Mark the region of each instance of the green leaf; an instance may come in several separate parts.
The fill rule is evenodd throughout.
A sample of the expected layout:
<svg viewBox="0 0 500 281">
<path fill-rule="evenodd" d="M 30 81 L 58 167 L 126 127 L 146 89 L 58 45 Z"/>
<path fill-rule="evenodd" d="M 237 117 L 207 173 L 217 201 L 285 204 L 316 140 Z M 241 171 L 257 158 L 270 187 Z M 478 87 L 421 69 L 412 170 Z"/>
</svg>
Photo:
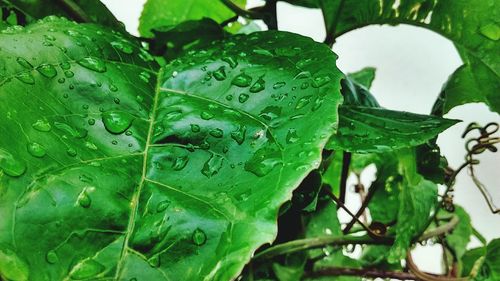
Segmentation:
<svg viewBox="0 0 500 281">
<path fill-rule="evenodd" d="M 154 55 L 163 56 L 169 62 L 187 50 L 194 48 L 198 48 L 203 47 L 214 41 L 222 39 L 224 36 L 224 31 L 216 22 L 208 18 L 202 18 L 204 19 L 187 21 L 173 27 L 168 27 L 153 29 L 154 39 L 149 45 L 149 49 Z"/>
<path fill-rule="evenodd" d="M 352 258 L 345 256 L 342 252 L 342 250 L 335 250 L 326 257 L 319 261 L 314 264 L 314 270 L 319 270 L 326 267 L 354 268 L 361 268 L 361 264 L 356 260 Z M 362 279 L 361 277 L 349 276 L 333 276 L 329 277 L 327 276 L 325 277 L 309 278 L 305 280 L 338 281 L 361 281 Z"/>
<path fill-rule="evenodd" d="M 100 0 L 82 0 L 60 1 L 38 0 L 0 0 L 0 4 L 9 5 L 13 6 L 25 15 L 27 20 L 26 23 L 31 23 L 37 19 L 41 19 L 47 16 L 61 16 L 81 22 L 91 22 L 110 27 L 116 30 L 124 31 L 124 27 L 114 16 Z"/>
<path fill-rule="evenodd" d="M 471 249 L 465 252 L 461 259 L 461 276 L 469 276 L 471 273 L 474 267 L 476 267 L 478 262 L 481 262 L 480 258 L 482 258 L 486 253 L 486 247 L 481 247 L 477 248 Z"/>
<path fill-rule="evenodd" d="M 344 97 L 344 105 L 361 106 L 379 108 L 380 106 L 374 96 L 362 85 L 348 77 L 347 77 L 341 81 L 342 91 L 341 91 Z"/>
<path fill-rule="evenodd" d="M 332 189 L 332 193 L 339 197 L 339 189 L 340 185 L 342 168 L 342 163 L 343 155 L 342 151 L 334 151 L 333 154 L 332 159 L 330 163 L 326 169 L 322 174 L 322 184 L 328 184 Z"/>
<path fill-rule="evenodd" d="M 322 1 L 307 1 L 307 5 L 323 9 L 325 21 L 328 30 L 333 33 L 335 38 L 354 29 L 373 24 L 408 24 L 426 28 L 436 32 L 453 41 L 461 50 L 464 66 L 458 69 L 446 86 L 442 95 L 445 100 L 441 102 L 445 113 L 454 106 L 471 102 L 485 102 L 493 111 L 500 112 L 500 99 L 497 94 L 500 87 L 500 57 L 496 55 L 500 52 L 500 46 L 498 42 L 500 35 L 500 25 L 498 18 L 500 11 L 500 4 L 493 0 L 478 1 L 468 0 L 402 0 L 398 1 L 390 0 L 363 0 L 359 1 L 326 0 Z"/>
<path fill-rule="evenodd" d="M 452 233 L 446 236 L 445 240 L 448 245 L 453 249 L 455 255 L 458 260 L 461 260 L 462 256 L 466 253 L 466 248 L 469 242 L 472 235 L 472 230 L 471 219 L 467 213 L 462 207 L 455 205 L 455 210 L 453 214 L 459 217 L 459 221 L 458 225 L 454 228 Z"/>
<path fill-rule="evenodd" d="M 500 113 L 500 95 L 497 94 L 500 92 L 500 77 L 478 60 L 471 56 L 466 64 L 459 67 L 449 78 L 442 90 L 432 109 L 433 113 L 440 115 L 444 115 L 456 106 L 474 102 L 482 102 L 489 106 L 492 111 Z"/>
<path fill-rule="evenodd" d="M 487 245 L 486 250 L 486 254 L 483 262 L 481 267 L 478 272 L 478 274 L 474 280 L 478 280 L 491 281 L 500 280 L 500 239 L 494 239 Z"/>
<path fill-rule="evenodd" d="M 362 255 L 360 258 L 360 263 L 365 267 L 389 270 L 401 270 L 401 264 L 397 263 L 395 264 L 391 264 L 386 261 L 390 252 L 390 246 L 382 245 L 366 245 L 363 249 Z"/>
<path fill-rule="evenodd" d="M 339 129 L 337 134 L 331 138 L 327 145 L 327 149 L 340 149 L 356 153 L 379 152 L 386 152 L 401 148 L 415 146 L 424 143 L 438 135 L 441 132 L 458 122 L 457 120 L 445 119 L 439 117 L 403 112 L 388 110 L 380 108 L 373 108 L 357 106 L 341 106 L 339 109 Z"/>
<path fill-rule="evenodd" d="M 151 30 L 162 27 L 175 26 L 185 21 L 194 20 L 200 20 L 206 17 L 210 18 L 219 23 L 220 23 L 234 16 L 235 16 L 234 12 L 224 5 L 222 1 L 218 0 L 160 0 L 148 0 L 145 4 L 140 18 L 139 27 L 139 31 L 143 37 L 150 37 L 154 36 Z M 246 0 L 233 0 L 234 3 L 245 8 Z"/>
<path fill-rule="evenodd" d="M 374 79 L 375 79 L 375 75 L 376 69 L 373 67 L 366 67 L 356 72 L 348 74 L 348 77 L 367 89 L 370 89 Z"/>
<path fill-rule="evenodd" d="M 389 255 L 388 260 L 391 263 L 397 263 L 404 258 L 413 238 L 420 235 L 425 229 L 431 212 L 436 204 L 437 200 L 437 185 L 430 181 L 426 180 L 416 172 L 415 154 L 414 150 L 404 150 L 399 152 L 399 163 L 401 172 L 404 176 L 404 180 L 400 186 L 400 195 L 399 200 L 400 204 L 398 214 L 396 229 L 396 238 Z"/>
<path fill-rule="evenodd" d="M 29 280 L 29 270 L 28 266 L 25 261 L 24 261 L 18 256 L 16 254 L 10 247 L 4 244 L 0 244 L 0 280 L 3 280 L 2 277 L 8 280 L 17 281 L 25 281 Z"/>
<path fill-rule="evenodd" d="M 318 167 L 323 147 L 336 126 L 336 109 L 341 100 L 339 87 L 342 74 L 335 67 L 335 56 L 328 47 L 305 37 L 289 33 L 272 31 L 236 36 L 179 58 L 159 71 L 150 56 L 135 43 L 95 25 L 88 25 L 49 18 L 34 25 L 0 34 L 0 99 L 0 126 L 4 137 L 0 138 L 0 242 L 28 265 L 30 280 L 99 279 L 175 280 L 181 275 L 186 280 L 228 280 L 236 277 L 260 245 L 272 242 L 276 235 L 276 218 L 280 207 L 309 172 Z M 13 255 L 0 258 L 0 264 L 4 265 Z M 2 265 L 2 275 L 11 269 Z"/>
<path fill-rule="evenodd" d="M 372 200 L 369 202 L 368 207 L 372 220 L 378 222 L 385 224 L 390 224 L 397 220 L 400 203 L 400 186 L 402 182 L 402 176 L 397 171 L 397 166 L 398 162 L 396 157 L 392 154 L 384 154 L 386 155 L 381 155 L 382 161 L 376 164 L 377 169 L 376 180 L 371 184 L 370 189 L 373 189 L 374 194 Z"/>
</svg>

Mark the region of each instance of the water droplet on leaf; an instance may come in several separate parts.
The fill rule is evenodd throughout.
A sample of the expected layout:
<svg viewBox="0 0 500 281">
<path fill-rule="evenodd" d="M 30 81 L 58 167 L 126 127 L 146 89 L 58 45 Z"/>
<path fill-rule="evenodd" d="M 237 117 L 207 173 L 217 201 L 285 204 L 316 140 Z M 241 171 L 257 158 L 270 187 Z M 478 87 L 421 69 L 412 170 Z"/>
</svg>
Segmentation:
<svg viewBox="0 0 500 281">
<path fill-rule="evenodd" d="M 194 230 L 192 234 L 192 241 L 195 245 L 200 246 L 204 245 L 206 243 L 207 237 L 204 231 L 199 228 L 198 228 Z"/>
<path fill-rule="evenodd" d="M 59 259 L 55 251 L 53 250 L 51 250 L 46 253 L 46 261 L 51 264 L 54 264 L 58 262 L 59 260 Z"/>
<path fill-rule="evenodd" d="M 209 134 L 212 136 L 216 138 L 221 138 L 223 135 L 223 130 L 219 129 L 220 128 L 216 128 L 211 130 L 210 129 Z"/>
<path fill-rule="evenodd" d="M 281 158 L 281 153 L 277 148 L 269 146 L 259 148 L 252 157 L 252 158 L 248 160 L 245 164 L 244 169 L 260 177 L 262 177 L 268 174 L 272 171 L 274 167 L 281 163 L 282 163 Z"/>
<path fill-rule="evenodd" d="M 36 121 L 32 125 L 32 127 L 36 130 L 40 131 L 41 132 L 49 132 L 51 129 L 52 128 L 49 122 L 45 120 L 40 119 Z"/>
<path fill-rule="evenodd" d="M 223 165 L 223 157 L 220 155 L 216 154 L 212 154 L 210 158 L 206 161 L 201 171 L 203 175 L 204 175 L 209 178 L 217 174 L 222 167 Z"/>
<path fill-rule="evenodd" d="M 239 95 L 238 99 L 240 103 L 243 103 L 247 101 L 249 97 L 249 96 L 250 95 L 246 94 L 243 93 Z"/>
<path fill-rule="evenodd" d="M 109 111 L 111 112 L 106 112 L 102 114 L 102 120 L 105 127 L 110 133 L 115 134 L 120 134 L 126 131 L 131 125 L 135 117 L 127 112 L 117 111 Z"/>
<path fill-rule="evenodd" d="M 36 69 L 39 73 L 48 78 L 52 78 L 56 76 L 57 75 L 57 71 L 53 65 L 49 64 L 45 64 L 38 66 Z"/>
<path fill-rule="evenodd" d="M 189 161 L 189 157 L 187 156 L 178 156 L 180 157 L 176 157 L 174 161 L 172 166 L 173 170 L 178 171 L 182 170 L 187 164 Z"/>
<path fill-rule="evenodd" d="M 20 81 L 26 84 L 32 85 L 35 84 L 35 80 L 33 76 L 32 76 L 30 72 L 20 72 L 22 73 L 18 73 L 15 77 Z"/>
<path fill-rule="evenodd" d="M 213 72 L 213 76 L 216 80 L 221 81 L 225 80 L 226 78 L 225 68 L 226 67 L 222 66 Z"/>
<path fill-rule="evenodd" d="M 244 73 L 242 73 L 234 77 L 231 83 L 236 86 L 241 87 L 246 87 L 250 86 L 252 81 L 252 77 Z"/>
<path fill-rule="evenodd" d="M 35 142 L 30 142 L 29 144 L 28 142 L 27 149 L 28 151 L 32 156 L 40 158 L 46 155 L 46 151 L 44 147 L 41 145 Z"/>
<path fill-rule="evenodd" d="M 231 137 L 232 138 L 240 145 L 244 142 L 246 133 L 246 126 L 242 125 L 239 125 L 238 128 L 230 133 Z"/>
<path fill-rule="evenodd" d="M 250 88 L 249 91 L 252 93 L 257 93 L 265 89 L 265 81 L 264 81 L 261 76 Z"/>
<path fill-rule="evenodd" d="M 30 69 L 34 68 L 33 67 L 27 60 L 21 57 L 18 57 L 16 60 L 18 64 L 19 64 L 25 68 Z"/>
<path fill-rule="evenodd" d="M 22 175 L 26 172 L 27 167 L 24 161 L 15 157 L 10 153 L 2 149 L 0 149 L 0 168 L 5 174 L 10 176 L 13 177 L 18 177 Z"/>
<path fill-rule="evenodd" d="M 87 58 L 80 59 L 77 63 L 84 67 L 91 70 L 102 73 L 106 71 L 106 67 L 105 63 L 101 59 L 93 57 L 85 57 Z"/>
<path fill-rule="evenodd" d="M 213 118 L 214 116 L 213 114 L 209 112 L 203 111 L 202 113 L 201 111 L 200 117 L 204 120 L 209 120 Z"/>
<path fill-rule="evenodd" d="M 92 201 L 86 189 L 84 189 L 79 195 L 77 199 L 78 204 L 82 207 L 85 208 L 89 208 L 91 205 Z"/>
</svg>

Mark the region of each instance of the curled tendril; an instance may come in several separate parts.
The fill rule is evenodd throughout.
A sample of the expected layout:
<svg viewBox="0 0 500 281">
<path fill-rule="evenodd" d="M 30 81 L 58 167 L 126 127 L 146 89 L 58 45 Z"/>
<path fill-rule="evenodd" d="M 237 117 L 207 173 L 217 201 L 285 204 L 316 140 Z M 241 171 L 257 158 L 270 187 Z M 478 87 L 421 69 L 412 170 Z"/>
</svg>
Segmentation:
<svg viewBox="0 0 500 281">
<path fill-rule="evenodd" d="M 469 172 L 473 181 L 485 199 L 491 211 L 495 214 L 500 212 L 500 208 L 497 208 L 494 203 L 491 195 L 485 187 L 474 174 L 474 165 L 479 164 L 479 160 L 474 158 L 475 156 L 480 154 L 487 150 L 493 152 L 497 152 L 498 150 L 495 144 L 500 143 L 500 136 L 494 136 L 499 130 L 499 124 L 494 122 L 489 123 L 483 127 L 474 122 L 468 125 L 462 136 L 463 139 L 472 132 L 477 130 L 479 133 L 479 137 L 473 137 L 467 140 L 465 146 L 467 153 L 465 159 L 469 166 Z"/>
</svg>

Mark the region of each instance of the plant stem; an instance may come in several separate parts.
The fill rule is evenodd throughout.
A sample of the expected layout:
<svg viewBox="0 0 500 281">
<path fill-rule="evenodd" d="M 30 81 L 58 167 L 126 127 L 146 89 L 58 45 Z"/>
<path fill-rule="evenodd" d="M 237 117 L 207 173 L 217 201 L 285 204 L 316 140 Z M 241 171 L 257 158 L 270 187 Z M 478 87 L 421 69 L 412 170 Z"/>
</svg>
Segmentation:
<svg viewBox="0 0 500 281">
<path fill-rule="evenodd" d="M 376 239 L 366 235 L 364 236 L 342 236 L 338 237 L 332 236 L 327 236 L 295 240 L 270 247 L 255 255 L 254 260 L 261 259 L 268 259 L 285 254 L 293 253 L 314 248 L 320 248 L 328 245 L 343 246 L 341 245 L 358 244 L 383 245 L 391 245 L 394 241 L 394 237 L 379 237 Z M 424 241 L 430 238 L 441 235 L 450 231 L 458 224 L 459 220 L 457 216 L 454 216 L 449 222 L 423 234 L 420 238 L 416 239 L 416 241 Z"/>
<path fill-rule="evenodd" d="M 403 280 L 419 280 L 416 276 L 411 273 L 403 272 L 392 271 L 388 271 L 380 269 L 372 268 L 360 269 L 352 268 L 328 267 L 324 267 L 307 275 L 307 277 L 312 277 L 339 276 L 358 276 L 368 278 L 389 278 Z"/>
<path fill-rule="evenodd" d="M 347 178 L 348 178 L 349 174 L 349 168 L 351 160 L 351 153 L 349 152 L 343 152 L 342 168 L 341 175 L 339 193 L 339 200 L 343 203 L 345 203 Z"/>
<path fill-rule="evenodd" d="M 327 34 L 325 39 L 324 42 L 326 44 L 331 48 L 334 44 L 336 39 L 336 28 L 345 2 L 345 0 L 340 0 L 340 2 L 338 6 L 337 11 L 335 18 L 331 24 L 331 26 L 326 26 L 326 30 Z M 326 19 L 326 15 L 323 13 L 324 18 Z"/>
<path fill-rule="evenodd" d="M 277 30 L 278 28 L 277 15 L 277 0 L 267 0 L 265 6 L 264 5 L 265 16 L 263 19 L 269 30 Z"/>
<path fill-rule="evenodd" d="M 307 238 L 305 239 L 295 240 L 273 246 L 257 254 L 253 259 L 268 259 L 285 254 L 287 254 L 315 248 L 319 248 L 323 247 L 327 245 L 332 245 L 339 246 L 353 244 L 367 244 L 390 245 L 394 240 L 390 238 L 385 239 L 375 240 L 368 236 L 363 236 L 359 237 L 355 236 L 345 236 L 341 237 L 327 236 L 324 237 Z"/>
<path fill-rule="evenodd" d="M 72 16 L 72 18 L 78 22 L 92 22 L 91 18 L 87 15 L 87 13 L 72 0 L 57 0 L 61 6 L 62 5 Z"/>
</svg>

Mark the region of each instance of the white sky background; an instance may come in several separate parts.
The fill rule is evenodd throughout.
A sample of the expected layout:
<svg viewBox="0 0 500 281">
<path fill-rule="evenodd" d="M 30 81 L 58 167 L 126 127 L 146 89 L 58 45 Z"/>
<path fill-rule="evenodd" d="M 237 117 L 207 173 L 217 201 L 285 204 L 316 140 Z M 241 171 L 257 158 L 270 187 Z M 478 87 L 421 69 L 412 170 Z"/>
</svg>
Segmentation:
<svg viewBox="0 0 500 281">
<path fill-rule="evenodd" d="M 460 59 L 451 42 L 436 33 L 412 26 L 377 26 L 363 28 L 349 33 L 338 38 L 333 50 L 339 55 L 338 66 L 345 73 L 357 71 L 366 66 L 373 66 L 377 68 L 376 76 L 371 91 L 382 106 L 390 109 L 408 111 L 417 113 L 428 114 L 443 84 L 451 73 L 461 64 Z M 438 142 L 451 167 L 455 168 L 463 163 L 465 154 L 464 141 L 459 137 L 469 122 L 475 121 L 482 125 L 492 121 L 500 123 L 500 116 L 489 111 L 487 107 L 481 104 L 470 104 L 453 109 L 446 117 L 465 121 L 444 132 Z M 463 206 L 470 214 L 475 227 L 489 240 L 500 236 L 500 215 L 492 215 L 482 197 L 466 173 L 462 172 L 455 187 L 455 202 Z M 278 17 L 279 29 L 293 32 L 308 36 L 321 43 L 325 35 L 322 15 L 319 10 L 302 8 L 278 2 Z M 497 176 L 500 169 L 500 152 L 498 153 L 486 153 L 480 157 L 481 163 L 476 169 L 476 173 L 480 179 L 488 188 L 495 199 L 495 203 L 500 207 L 500 180 Z M 138 19 L 141 12 L 144 0 L 102 0 L 120 21 L 124 22 L 129 32 L 137 35 Z M 440 273 L 440 247 L 418 247 L 413 251 L 416 262 L 425 270 Z M 359 198 L 354 193 L 348 200 L 354 210 L 359 207 Z M 368 172 L 363 176 L 366 186 L 373 178 L 373 173 Z M 261 1 L 249 0 L 250 5 L 254 6 Z M 477 241 L 470 245 L 477 246 Z"/>
</svg>

